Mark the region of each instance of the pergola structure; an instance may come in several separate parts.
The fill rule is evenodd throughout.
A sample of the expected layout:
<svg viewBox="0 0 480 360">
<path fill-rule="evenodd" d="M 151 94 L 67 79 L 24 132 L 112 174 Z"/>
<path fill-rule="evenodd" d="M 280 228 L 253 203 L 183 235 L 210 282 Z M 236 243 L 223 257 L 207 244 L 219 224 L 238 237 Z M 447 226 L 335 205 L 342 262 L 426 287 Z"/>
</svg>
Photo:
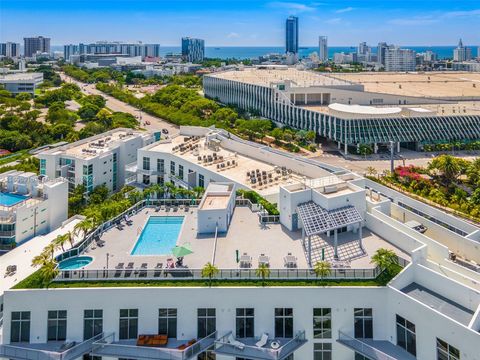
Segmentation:
<svg viewBox="0 0 480 360">
<path fill-rule="evenodd" d="M 362 224 L 363 220 L 357 209 L 353 206 L 347 206 L 332 210 L 327 210 L 312 201 L 297 205 L 297 212 L 302 223 L 302 240 L 305 245 L 305 237 L 308 237 L 308 262 L 310 267 L 312 267 L 312 259 L 311 236 L 334 231 L 334 258 L 338 260 L 338 230 L 346 226 L 354 224 L 359 224 L 359 234 L 360 246 L 362 249 Z"/>
</svg>

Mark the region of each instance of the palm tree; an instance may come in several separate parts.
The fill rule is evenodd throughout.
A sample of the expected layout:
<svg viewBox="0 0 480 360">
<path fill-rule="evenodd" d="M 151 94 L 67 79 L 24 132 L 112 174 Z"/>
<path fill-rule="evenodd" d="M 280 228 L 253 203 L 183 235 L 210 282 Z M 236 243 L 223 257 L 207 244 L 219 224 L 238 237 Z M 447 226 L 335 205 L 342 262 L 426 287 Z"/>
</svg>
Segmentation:
<svg viewBox="0 0 480 360">
<path fill-rule="evenodd" d="M 374 167 L 370 166 L 366 168 L 366 171 L 367 175 L 371 176 L 375 176 L 377 174 L 377 170 Z"/>
<path fill-rule="evenodd" d="M 313 270 L 318 280 L 318 277 L 322 278 L 321 279 L 322 282 L 324 278 L 325 277 L 331 274 L 331 266 L 329 262 L 325 261 L 319 261 L 315 263 L 314 268 Z"/>
<path fill-rule="evenodd" d="M 392 271 L 394 266 L 398 265 L 398 257 L 393 250 L 391 250 L 383 248 L 379 248 L 372 257 L 370 262 L 376 264 L 379 268 L 388 272 L 389 273 Z"/>
<path fill-rule="evenodd" d="M 53 259 L 55 250 L 57 249 L 57 243 L 56 245 L 55 241 L 51 241 L 44 249 L 44 252 L 47 254 Z"/>
<path fill-rule="evenodd" d="M 69 237 L 68 233 L 66 234 L 59 234 L 53 241 L 53 242 L 57 248 L 60 247 L 64 253 L 64 250 L 65 252 L 64 245 L 69 241 Z"/>
<path fill-rule="evenodd" d="M 94 226 L 93 221 L 92 219 L 87 217 L 87 218 L 81 221 L 74 226 L 74 235 L 79 235 L 80 233 L 85 237 L 91 229 L 93 229 Z"/>
<path fill-rule="evenodd" d="M 70 231 L 69 231 L 64 235 L 66 236 L 71 248 L 75 247 L 74 246 L 74 236 L 72 232 Z"/>
<path fill-rule="evenodd" d="M 205 191 L 205 189 L 203 187 L 197 186 L 192 189 L 195 194 L 195 199 L 197 199 L 201 198 L 203 194 Z"/>
<path fill-rule="evenodd" d="M 442 155 L 432 160 L 432 161 L 429 165 L 429 170 L 435 170 L 439 171 L 442 175 L 444 179 L 446 184 L 449 184 L 457 179 L 457 177 L 461 174 L 462 170 L 461 162 L 456 158 L 450 155 Z"/>
<path fill-rule="evenodd" d="M 266 264 L 259 264 L 259 265 L 255 272 L 257 277 L 261 277 L 262 279 L 262 286 L 265 286 L 265 279 L 269 277 L 270 275 L 270 269 L 268 265 Z"/>
<path fill-rule="evenodd" d="M 209 287 L 211 287 L 212 279 L 213 277 L 219 273 L 219 269 L 209 262 L 202 268 L 201 274 L 202 278 L 208 278 L 209 280 Z"/>
<path fill-rule="evenodd" d="M 39 271 L 39 273 L 43 281 L 43 283 L 48 289 L 48 286 L 52 280 L 53 279 L 59 274 L 59 270 L 57 267 L 57 263 L 53 260 L 51 260 L 43 266 L 42 267 Z"/>
<path fill-rule="evenodd" d="M 40 254 L 36 256 L 33 258 L 31 263 L 33 267 L 43 266 L 52 260 L 51 259 L 50 254 L 45 251 Z"/>
</svg>

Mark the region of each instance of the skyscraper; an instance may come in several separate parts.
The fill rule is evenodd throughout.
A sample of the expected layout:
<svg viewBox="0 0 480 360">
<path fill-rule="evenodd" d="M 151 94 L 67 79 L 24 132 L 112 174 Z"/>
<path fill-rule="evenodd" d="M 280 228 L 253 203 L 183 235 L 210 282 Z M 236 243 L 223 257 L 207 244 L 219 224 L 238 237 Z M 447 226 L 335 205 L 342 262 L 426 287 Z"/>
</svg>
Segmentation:
<svg viewBox="0 0 480 360">
<path fill-rule="evenodd" d="M 79 53 L 79 47 L 78 45 L 70 44 L 68 45 L 64 45 L 64 56 L 63 56 L 65 61 L 69 61 L 71 56 L 74 55 L 78 55 Z"/>
<path fill-rule="evenodd" d="M 319 36 L 319 57 L 320 61 L 325 62 L 327 62 L 329 57 L 328 56 L 328 37 L 326 36 Z"/>
<path fill-rule="evenodd" d="M 11 42 L 8 42 L 4 43 L 0 43 L 0 56 L 4 56 L 10 58 L 16 58 L 20 56 L 20 44 L 18 43 Z"/>
<path fill-rule="evenodd" d="M 386 52 L 388 48 L 388 46 L 386 42 L 379 42 L 377 48 L 377 62 L 380 64 L 385 65 L 385 62 Z"/>
<path fill-rule="evenodd" d="M 461 62 L 471 60 L 472 56 L 471 49 L 472 48 L 464 47 L 462 40 L 460 38 L 457 48 L 454 49 L 453 57 L 455 62 L 456 61 Z"/>
<path fill-rule="evenodd" d="M 369 48 L 366 42 L 361 42 L 360 44 L 359 42 L 357 53 L 362 55 L 366 55 L 366 54 L 369 50 Z"/>
<path fill-rule="evenodd" d="M 205 48 L 204 40 L 200 39 L 192 38 L 188 37 L 184 37 L 182 40 L 182 56 L 184 60 L 190 62 L 195 63 L 202 62 L 204 58 Z"/>
<path fill-rule="evenodd" d="M 31 57 L 37 53 L 37 52 L 44 53 L 50 53 L 50 38 L 46 38 L 41 36 L 36 37 L 24 38 L 24 56 L 27 57 Z"/>
<path fill-rule="evenodd" d="M 286 53 L 289 53 L 298 54 L 298 18 L 294 16 L 291 16 L 287 18 L 286 23 Z"/>
</svg>

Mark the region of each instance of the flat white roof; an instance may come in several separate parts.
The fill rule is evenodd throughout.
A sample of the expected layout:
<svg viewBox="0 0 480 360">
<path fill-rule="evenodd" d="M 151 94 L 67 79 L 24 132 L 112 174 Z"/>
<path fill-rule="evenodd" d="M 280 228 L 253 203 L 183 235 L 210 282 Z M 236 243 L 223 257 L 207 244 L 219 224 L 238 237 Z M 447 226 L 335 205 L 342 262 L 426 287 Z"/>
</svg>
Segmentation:
<svg viewBox="0 0 480 360">
<path fill-rule="evenodd" d="M 403 110 L 399 107 L 379 107 L 356 105 L 349 105 L 345 104 L 333 103 L 328 106 L 329 109 L 335 111 L 353 114 L 374 115 L 385 115 L 398 114 Z"/>
<path fill-rule="evenodd" d="M 18 73 L 4 74 L 0 75 L 0 82 L 7 82 L 26 81 L 35 81 L 39 79 L 43 79 L 43 73 L 27 72 L 23 73 Z"/>
</svg>

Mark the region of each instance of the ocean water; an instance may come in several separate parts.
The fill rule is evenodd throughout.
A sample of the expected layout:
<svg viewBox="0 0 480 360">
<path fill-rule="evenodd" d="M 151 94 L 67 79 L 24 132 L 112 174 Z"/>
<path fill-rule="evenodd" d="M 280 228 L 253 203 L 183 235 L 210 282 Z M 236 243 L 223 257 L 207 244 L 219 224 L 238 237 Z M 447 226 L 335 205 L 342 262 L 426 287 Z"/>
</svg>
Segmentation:
<svg viewBox="0 0 480 360">
<path fill-rule="evenodd" d="M 285 50 L 284 47 L 271 47 L 267 46 L 263 47 L 236 47 L 221 46 L 217 47 L 205 47 L 205 56 L 209 58 L 232 59 L 230 58 L 241 59 L 249 59 L 272 53 L 278 53 L 283 54 Z M 436 53 L 440 59 L 444 59 L 453 58 L 453 51 L 456 46 L 402 46 L 402 48 L 410 48 L 418 53 L 430 50 Z M 329 47 L 329 57 L 332 58 L 334 53 L 343 52 L 356 52 L 356 46 L 347 47 Z M 164 56 L 169 53 L 181 53 L 181 47 L 169 46 L 161 46 L 161 56 Z M 300 57 L 305 57 L 314 52 L 318 52 L 318 47 L 309 46 L 300 48 Z M 477 50 L 478 46 L 467 45 L 472 49 L 472 55 L 477 57 Z M 52 46 L 52 51 L 63 51 L 63 46 Z M 371 51 L 376 52 L 376 47 L 373 47 Z"/>
</svg>

